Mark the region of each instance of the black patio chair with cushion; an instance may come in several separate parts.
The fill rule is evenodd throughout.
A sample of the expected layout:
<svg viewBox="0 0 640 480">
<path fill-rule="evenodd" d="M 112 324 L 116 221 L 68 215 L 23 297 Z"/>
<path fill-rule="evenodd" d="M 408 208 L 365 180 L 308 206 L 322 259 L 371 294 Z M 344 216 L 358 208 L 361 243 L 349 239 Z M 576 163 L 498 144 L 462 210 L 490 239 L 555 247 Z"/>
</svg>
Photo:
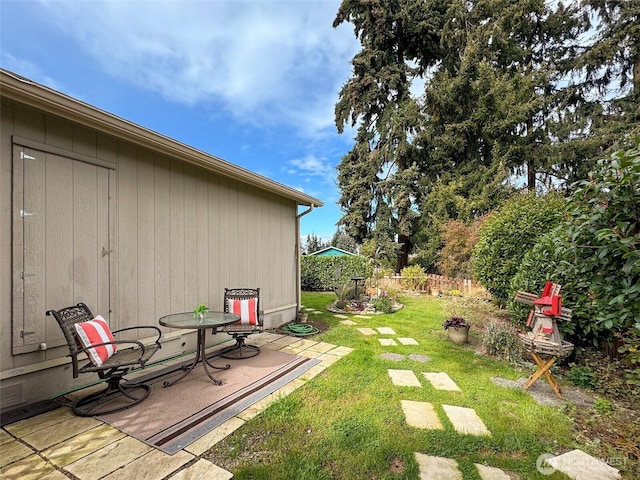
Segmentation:
<svg viewBox="0 0 640 480">
<path fill-rule="evenodd" d="M 68 346 L 72 364 L 73 378 L 78 378 L 80 373 L 94 372 L 107 382 L 107 388 L 82 398 L 72 404 L 72 409 L 75 414 L 81 416 L 90 416 L 106 414 L 126 409 L 144 400 L 150 394 L 150 386 L 141 383 L 129 382 L 123 378 L 130 369 L 137 367 L 142 368 L 161 346 L 160 342 L 161 332 L 159 328 L 154 326 L 140 326 L 111 331 L 107 322 L 99 315 L 95 317 L 85 303 L 79 304 L 57 310 L 48 310 L 46 314 L 54 317 L 62 330 Z M 112 334 L 119 336 L 122 332 L 150 328 L 157 336 L 155 343 L 147 346 L 136 340 L 116 340 Z M 89 361 L 80 368 L 81 357 L 86 354 Z"/>
<path fill-rule="evenodd" d="M 245 343 L 246 338 L 251 334 L 258 333 L 263 331 L 263 313 L 260 309 L 260 288 L 235 288 L 233 289 L 225 288 L 224 297 L 224 311 L 228 313 L 234 313 L 241 316 L 239 321 L 234 324 L 220 328 L 233 337 L 237 341 L 234 345 L 224 348 L 220 351 L 220 355 L 224 358 L 235 359 L 243 359 L 255 356 L 260 353 L 260 347 L 253 345 L 249 345 Z"/>
</svg>

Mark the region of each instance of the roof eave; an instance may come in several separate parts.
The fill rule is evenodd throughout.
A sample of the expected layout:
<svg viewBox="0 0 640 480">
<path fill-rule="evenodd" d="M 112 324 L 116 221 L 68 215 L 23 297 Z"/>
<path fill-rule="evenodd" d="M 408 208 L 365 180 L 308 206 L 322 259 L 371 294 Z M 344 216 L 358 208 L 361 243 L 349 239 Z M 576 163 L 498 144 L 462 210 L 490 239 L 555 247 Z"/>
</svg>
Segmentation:
<svg viewBox="0 0 640 480">
<path fill-rule="evenodd" d="M 150 149 L 244 183 L 257 187 L 295 201 L 300 205 L 319 207 L 323 206 L 323 202 L 300 191 L 277 182 L 177 141 L 117 116 L 0 68 L 0 95 L 15 101 L 82 124 L 101 132 Z"/>
</svg>

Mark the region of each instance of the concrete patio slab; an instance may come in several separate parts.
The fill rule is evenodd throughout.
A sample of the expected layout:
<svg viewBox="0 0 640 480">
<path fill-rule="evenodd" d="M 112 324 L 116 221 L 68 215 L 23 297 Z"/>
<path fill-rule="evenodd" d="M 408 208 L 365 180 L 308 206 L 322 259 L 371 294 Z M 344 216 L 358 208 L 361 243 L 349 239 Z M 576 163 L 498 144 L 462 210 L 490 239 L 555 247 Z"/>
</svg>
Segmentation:
<svg viewBox="0 0 640 480">
<path fill-rule="evenodd" d="M 233 474 L 204 459 L 201 459 L 186 469 L 181 471 L 172 477 L 171 478 L 175 480 L 230 480 L 233 478 Z"/>
<path fill-rule="evenodd" d="M 397 346 L 397 344 L 394 339 L 388 338 L 380 338 L 379 341 L 382 346 Z"/>
<path fill-rule="evenodd" d="M 28 480 L 32 480 L 44 478 L 44 476 L 54 474 L 56 471 L 54 466 L 44 460 L 38 454 L 33 454 L 16 462 L 12 463 L 0 468 L 0 478 L 5 479 Z M 64 479 L 68 478 L 63 476 Z"/>
<path fill-rule="evenodd" d="M 421 387 L 422 386 L 420 382 L 414 372 L 410 370 L 402 370 L 388 369 L 388 373 L 394 385 L 399 386 Z"/>
<path fill-rule="evenodd" d="M 460 433 L 483 436 L 490 436 L 491 434 L 473 408 L 469 408 L 456 406 L 446 405 L 443 404 L 442 406 L 449 419 L 453 425 L 455 430 Z"/>
<path fill-rule="evenodd" d="M 423 372 L 423 375 L 427 378 L 434 388 L 439 390 L 456 391 L 462 391 L 453 380 L 449 377 L 447 373 L 443 372 Z"/>
<path fill-rule="evenodd" d="M 377 330 L 380 334 L 389 335 L 396 335 L 396 332 L 390 327 L 378 327 Z"/>
<path fill-rule="evenodd" d="M 3 467 L 18 460 L 25 458 L 33 454 L 33 450 L 27 446 L 17 440 L 13 440 L 2 445 L 2 454 L 0 457 L 0 467 Z"/>
<path fill-rule="evenodd" d="M 357 330 L 364 335 L 377 335 L 377 331 L 373 329 L 368 327 L 363 327 L 365 328 L 358 328 Z"/>
<path fill-rule="evenodd" d="M 462 474 L 458 468 L 457 462 L 453 459 L 441 457 L 431 456 L 417 452 L 414 452 L 414 456 L 419 467 L 419 480 L 462 480 L 463 478 Z"/>
<path fill-rule="evenodd" d="M 79 478 L 86 480 L 96 480 L 123 467 L 149 452 L 154 448 L 132 437 L 125 437 L 79 459 L 72 463 L 65 466 L 65 470 Z"/>
<path fill-rule="evenodd" d="M 41 452 L 43 456 L 56 466 L 65 466 L 114 442 L 120 440 L 126 435 L 108 424 L 102 424 L 92 429 L 88 430 L 77 436 L 55 445 L 46 449 Z"/>
<path fill-rule="evenodd" d="M 427 402 L 423 402 L 406 400 L 401 400 L 401 405 L 408 425 L 416 428 L 427 429 L 437 429 L 442 430 L 444 428 L 438 417 L 432 404 Z"/>
<path fill-rule="evenodd" d="M 174 472 L 194 459 L 194 456 L 184 451 L 180 451 L 173 455 L 169 455 L 157 449 L 152 449 L 151 451 L 130 463 L 106 476 L 102 480 L 119 480 L 124 478 L 128 479 L 143 480 L 156 480 L 159 478 L 163 478 Z"/>
<path fill-rule="evenodd" d="M 565 474 L 575 480 L 590 480 L 594 479 L 601 480 L 616 480 L 621 478 L 618 470 L 596 458 L 595 458 L 580 450 L 576 449 L 561 455 L 549 459 L 545 462 L 555 469 Z"/>
<path fill-rule="evenodd" d="M 349 319 L 340 321 L 341 324 L 349 326 L 357 325 L 357 323 L 351 320 L 347 320 Z"/>
<path fill-rule="evenodd" d="M 334 349 L 333 348 L 330 352 L 326 352 L 329 354 L 341 357 L 345 356 L 351 353 L 354 349 L 350 347 L 343 346 L 339 346 Z"/>
<path fill-rule="evenodd" d="M 404 337 L 400 337 L 396 339 L 402 344 L 405 345 L 419 345 L 417 341 L 415 339 L 411 338 Z"/>
<path fill-rule="evenodd" d="M 475 463 L 475 465 L 482 480 L 509 480 L 512 478 L 501 469 L 480 464 Z"/>
</svg>

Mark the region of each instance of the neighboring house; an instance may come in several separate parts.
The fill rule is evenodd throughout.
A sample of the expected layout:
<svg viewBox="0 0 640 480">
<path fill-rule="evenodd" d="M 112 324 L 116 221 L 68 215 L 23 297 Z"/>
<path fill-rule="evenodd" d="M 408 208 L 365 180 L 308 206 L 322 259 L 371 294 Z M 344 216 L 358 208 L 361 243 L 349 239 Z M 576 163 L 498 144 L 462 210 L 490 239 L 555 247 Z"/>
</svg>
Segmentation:
<svg viewBox="0 0 640 480">
<path fill-rule="evenodd" d="M 342 256 L 347 255 L 352 256 L 356 254 L 354 254 L 336 247 L 331 246 L 308 254 L 310 256 Z"/>
<path fill-rule="evenodd" d="M 2 410 L 40 400 L 97 379 L 87 374 L 74 381 L 69 366 L 68 351 L 56 321 L 44 312 L 81 302 L 108 319 L 113 329 L 139 325 L 158 325 L 159 318 L 170 313 L 192 310 L 201 302 L 221 311 L 224 287 L 260 287 L 267 329 L 293 320 L 299 308 L 299 219 L 323 203 L 315 198 L 224 161 L 5 70 L 0 70 L 0 254 L 2 261 L 0 277 L 0 397 Z M 195 348 L 195 333 L 164 329 L 163 347 L 153 360 L 174 356 Z M 219 335 L 209 337 L 216 343 L 229 337 Z M 298 214 L 298 206 L 310 207 Z"/>
</svg>

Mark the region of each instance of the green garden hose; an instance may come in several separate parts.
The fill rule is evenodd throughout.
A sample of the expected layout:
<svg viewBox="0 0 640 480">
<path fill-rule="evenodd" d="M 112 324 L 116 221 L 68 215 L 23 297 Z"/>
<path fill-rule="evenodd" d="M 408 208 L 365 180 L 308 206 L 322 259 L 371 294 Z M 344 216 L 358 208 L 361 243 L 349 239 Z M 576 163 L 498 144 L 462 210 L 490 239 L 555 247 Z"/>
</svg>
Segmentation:
<svg viewBox="0 0 640 480">
<path fill-rule="evenodd" d="M 306 336 L 315 334 L 319 332 L 317 328 L 310 324 L 291 324 L 283 327 L 283 329 L 293 335 L 298 336 Z"/>
</svg>

